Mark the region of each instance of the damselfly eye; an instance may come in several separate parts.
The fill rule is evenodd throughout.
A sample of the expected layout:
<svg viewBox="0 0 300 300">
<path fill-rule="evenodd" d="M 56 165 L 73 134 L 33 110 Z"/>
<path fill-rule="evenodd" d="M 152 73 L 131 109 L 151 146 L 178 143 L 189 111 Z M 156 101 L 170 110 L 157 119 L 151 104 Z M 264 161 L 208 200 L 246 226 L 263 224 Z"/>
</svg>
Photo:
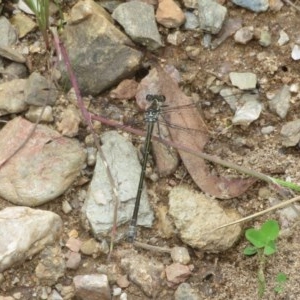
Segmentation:
<svg viewBox="0 0 300 300">
<path fill-rule="evenodd" d="M 164 102 L 165 100 L 165 96 L 163 95 L 157 95 L 149 94 L 146 96 L 146 100 L 150 102 L 154 101 L 152 100 L 157 100 L 159 102 Z"/>
</svg>

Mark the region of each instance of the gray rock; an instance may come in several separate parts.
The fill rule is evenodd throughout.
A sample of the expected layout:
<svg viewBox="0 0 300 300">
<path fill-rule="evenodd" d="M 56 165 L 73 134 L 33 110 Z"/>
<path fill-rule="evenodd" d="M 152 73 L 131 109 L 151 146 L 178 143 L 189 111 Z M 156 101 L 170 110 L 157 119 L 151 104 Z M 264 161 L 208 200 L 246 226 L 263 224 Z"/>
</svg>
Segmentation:
<svg viewBox="0 0 300 300">
<path fill-rule="evenodd" d="M 267 0 L 232 0 L 233 3 L 237 5 L 245 8 L 255 12 L 262 12 L 266 11 L 269 7 L 269 1 Z"/>
<path fill-rule="evenodd" d="M 25 79 L 15 79 L 1 84 L 0 85 L 0 116 L 13 113 L 18 113 L 23 111 L 27 109 L 28 106 L 25 101 L 24 91 L 25 87 L 26 81 Z"/>
<path fill-rule="evenodd" d="M 300 119 L 296 119 L 296 120 L 289 122 L 282 126 L 281 132 L 282 138 L 282 144 L 287 147 L 292 147 L 298 144 L 300 139 Z"/>
<path fill-rule="evenodd" d="M 17 51 L 8 46 L 0 46 L 0 56 L 1 56 L 12 61 L 20 63 L 25 63 L 26 61 L 25 57 Z"/>
<path fill-rule="evenodd" d="M 4 16 L 1 16 L 0 19 L 0 38 L 1 36 L 0 43 L 0 47 L 3 47 L 13 45 L 17 42 L 17 33 L 13 26 L 10 23 Z"/>
<path fill-rule="evenodd" d="M 48 80 L 40 74 L 36 72 L 33 72 L 29 77 L 26 83 L 25 88 L 25 102 L 28 104 L 38 106 L 44 106 L 45 102 L 49 105 L 54 105 L 58 95 L 58 92 L 54 84 L 54 83 L 49 80 Z"/>
<path fill-rule="evenodd" d="M 231 247 L 238 238 L 241 232 L 241 228 L 239 224 L 215 230 L 218 227 L 239 218 L 238 214 L 233 211 L 226 211 L 221 208 L 216 201 L 208 198 L 203 194 L 189 190 L 188 187 L 183 186 L 179 186 L 172 189 L 169 195 L 169 213 L 173 220 L 183 242 L 195 248 L 210 252 L 218 252 L 223 251 Z"/>
<path fill-rule="evenodd" d="M 136 150 L 133 145 L 115 131 L 103 133 L 101 140 L 104 142 L 102 148 L 111 173 L 119 190 L 118 225 L 125 224 L 131 219 L 132 215 L 137 191 L 141 168 L 137 155 Z M 102 238 L 110 235 L 113 223 L 113 215 L 114 205 L 112 193 L 112 188 L 109 183 L 105 166 L 103 162 L 98 155 L 93 177 L 89 188 L 87 197 L 83 209 L 83 213 L 89 222 L 96 238 Z M 147 197 L 145 185 L 144 186 L 138 220 L 138 225 L 151 227 L 153 220 L 153 212 L 150 207 Z M 118 234 L 122 236 L 121 230 L 118 230 Z"/>
<path fill-rule="evenodd" d="M 255 89 L 256 87 L 257 82 L 257 78 L 256 74 L 249 72 L 230 72 L 229 75 L 231 83 L 235 86 L 242 90 L 248 90 Z"/>
<path fill-rule="evenodd" d="M 186 283 L 183 283 L 179 285 L 174 295 L 176 297 L 173 299 L 178 300 L 201 300 L 201 297 L 197 294 L 196 290 L 191 287 L 190 284 Z"/>
<path fill-rule="evenodd" d="M 222 26 L 227 14 L 227 9 L 223 6 L 212 0 L 198 0 L 199 13 L 199 17 L 200 29 L 207 32 L 214 34 L 216 34 L 221 30 Z"/>
<path fill-rule="evenodd" d="M 88 275 L 78 275 L 73 278 L 73 282 L 75 286 L 75 291 L 76 289 L 75 295 L 81 299 L 90 300 L 110 300 L 111 298 L 111 294 L 108 279 L 106 275 L 102 274 L 92 274 Z"/>
<path fill-rule="evenodd" d="M 48 246 L 40 253 L 39 258 L 40 256 L 40 261 L 36 267 L 35 272 L 36 276 L 39 280 L 40 285 L 44 285 L 49 286 L 56 284 L 60 277 L 64 276 L 66 265 L 65 267 L 65 262 L 64 255 L 61 250 L 60 246 L 52 247 Z"/>
<path fill-rule="evenodd" d="M 132 40 L 145 46 L 150 50 L 154 50 L 162 46 L 161 38 L 159 34 L 155 20 L 154 10 L 153 6 L 146 3 L 141 2 L 137 1 L 131 1 L 120 5 L 113 11 L 112 17 L 119 23 L 120 23 L 126 32 L 131 38 Z"/>
<path fill-rule="evenodd" d="M 281 119 L 285 118 L 288 112 L 290 105 L 290 101 L 291 95 L 289 87 L 290 86 L 284 85 L 269 102 L 269 106 L 271 110 L 272 111 L 276 113 Z"/>
<path fill-rule="evenodd" d="M 128 275 L 129 279 L 140 288 L 148 297 L 152 297 L 158 299 L 159 294 L 163 283 L 162 279 L 164 274 L 164 265 L 153 258 L 149 258 L 139 254 L 135 251 L 129 250 L 122 252 L 121 268 L 125 270 Z"/>
<path fill-rule="evenodd" d="M 26 259 L 39 252 L 47 245 L 54 243 L 56 239 L 60 236 L 62 229 L 62 219 L 56 214 L 48 211 L 40 210 L 36 210 L 26 207 L 9 207 L 0 211 L 0 261 L 0 272 L 1 272 L 15 264 L 23 262 Z"/>
<path fill-rule="evenodd" d="M 55 290 L 52 290 L 51 294 L 49 296 L 48 300 L 63 300 L 63 299 L 59 293 Z"/>
<path fill-rule="evenodd" d="M 14 204 L 30 206 L 37 206 L 54 199 L 63 193 L 74 181 L 83 167 L 85 161 L 86 155 L 78 141 L 63 137 L 55 131 L 42 125 L 38 125 L 33 135 L 20 152 L 13 157 L 1 167 L 0 172 L 0 196 Z M 6 124 L 6 125 L 0 132 L 0 149 L 4 149 L 0 152 L 0 163 L 10 156 L 23 142 L 28 136 L 34 125 L 22 118 L 16 118 Z M 9 139 L 10 143 L 6 143 Z"/>
<path fill-rule="evenodd" d="M 186 20 L 183 27 L 186 30 L 194 30 L 198 28 L 199 28 L 199 20 L 198 18 L 194 13 L 186 11 L 187 12 L 184 12 Z"/>
<path fill-rule="evenodd" d="M 30 32 L 34 30 L 37 26 L 37 25 L 30 17 L 25 14 L 19 13 L 15 14 L 14 14 L 10 21 L 18 30 L 19 38 L 23 38 L 25 36 Z"/>
<path fill-rule="evenodd" d="M 122 79 L 127 78 L 138 69 L 142 58 L 142 53 L 129 47 L 132 43 L 131 40 L 113 25 L 113 21 L 108 13 L 99 5 L 91 0 L 80 1 L 71 9 L 71 20 L 64 30 L 64 35 L 65 45 L 68 52 L 72 67 L 78 81 L 81 93 L 84 95 L 95 95 L 121 81 Z M 71 87 L 70 80 L 63 62 L 59 66 L 62 76 L 61 81 L 62 87 L 67 90 Z"/>
<path fill-rule="evenodd" d="M 11 76 L 11 79 L 22 78 L 26 78 L 28 77 L 28 73 L 27 69 L 25 65 L 20 63 L 12 62 L 5 68 L 5 73 L 9 76 Z"/>
</svg>

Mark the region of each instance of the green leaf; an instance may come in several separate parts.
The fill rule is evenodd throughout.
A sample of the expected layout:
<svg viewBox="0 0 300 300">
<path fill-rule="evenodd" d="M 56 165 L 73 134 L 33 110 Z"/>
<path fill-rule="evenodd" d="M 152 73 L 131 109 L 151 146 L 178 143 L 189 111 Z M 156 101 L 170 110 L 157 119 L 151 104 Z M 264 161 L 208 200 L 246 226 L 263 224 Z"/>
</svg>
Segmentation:
<svg viewBox="0 0 300 300">
<path fill-rule="evenodd" d="M 287 275 L 285 273 L 281 272 L 279 273 L 278 274 L 276 278 L 276 281 L 279 283 L 285 283 L 288 279 Z"/>
<path fill-rule="evenodd" d="M 272 240 L 270 241 L 266 244 L 264 248 L 264 252 L 263 253 L 268 256 L 269 255 L 271 255 L 275 253 L 276 251 L 276 247 L 275 242 L 276 241 Z"/>
<path fill-rule="evenodd" d="M 245 256 L 246 255 L 249 256 L 253 255 L 257 253 L 257 248 L 252 246 L 249 246 L 245 248 L 243 252 Z"/>
<path fill-rule="evenodd" d="M 255 247 L 260 248 L 264 247 L 265 245 L 264 237 L 261 232 L 260 230 L 255 230 L 257 229 L 249 228 L 251 229 L 247 229 L 245 233 L 246 239 L 254 245 Z"/>
<path fill-rule="evenodd" d="M 262 225 L 260 230 L 262 234 L 262 236 L 265 242 L 272 240 L 276 240 L 279 234 L 279 225 L 277 221 L 273 220 L 268 220 Z"/>
</svg>

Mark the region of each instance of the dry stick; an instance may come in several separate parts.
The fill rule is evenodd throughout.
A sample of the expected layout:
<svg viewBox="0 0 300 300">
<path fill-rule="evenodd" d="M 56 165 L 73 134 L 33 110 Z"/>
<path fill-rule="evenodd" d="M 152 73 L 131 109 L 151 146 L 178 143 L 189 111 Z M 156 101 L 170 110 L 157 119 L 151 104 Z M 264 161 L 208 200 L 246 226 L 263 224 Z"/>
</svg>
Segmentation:
<svg viewBox="0 0 300 300">
<path fill-rule="evenodd" d="M 90 114 L 85 107 L 81 96 L 78 83 L 75 75 L 72 69 L 70 61 L 66 50 L 62 42 L 60 40 L 59 46 L 70 78 L 71 83 L 73 87 L 78 101 L 78 105 L 87 124 L 89 129 L 92 134 L 96 146 L 101 159 L 105 167 L 109 182 L 112 188 L 113 193 L 112 193 L 114 204 L 115 202 L 113 221 L 113 226 L 111 234 L 110 253 L 111 254 L 116 234 L 117 214 L 119 203 L 119 198 L 118 191 L 108 165 L 104 154 L 102 150 L 97 136 L 93 127 L 91 119 Z"/>
<path fill-rule="evenodd" d="M 287 200 L 272 207 L 256 213 L 241 219 L 226 224 L 218 227 L 213 230 L 214 231 L 223 228 L 233 225 L 252 219 L 256 217 L 267 213 L 277 209 L 282 208 L 291 204 L 295 202 L 300 200 L 300 196 L 298 196 L 291 199 Z"/>
<path fill-rule="evenodd" d="M 288 4 L 297 10 L 300 11 L 300 8 L 292 2 L 289 0 L 284 0 L 284 2 Z"/>
</svg>

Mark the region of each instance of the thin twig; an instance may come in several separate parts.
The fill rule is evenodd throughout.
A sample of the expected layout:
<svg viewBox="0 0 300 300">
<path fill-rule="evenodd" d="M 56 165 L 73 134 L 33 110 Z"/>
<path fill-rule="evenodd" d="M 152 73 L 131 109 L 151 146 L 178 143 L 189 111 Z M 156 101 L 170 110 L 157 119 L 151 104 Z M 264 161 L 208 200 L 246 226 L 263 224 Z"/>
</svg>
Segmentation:
<svg viewBox="0 0 300 300">
<path fill-rule="evenodd" d="M 69 76 L 70 80 L 75 92 L 80 110 L 81 110 L 83 117 L 86 122 L 89 129 L 92 135 L 100 157 L 105 167 L 107 176 L 113 192 L 112 193 L 113 201 L 115 204 L 114 209 L 113 222 L 113 226 L 111 234 L 110 253 L 111 255 L 116 234 L 117 214 L 119 203 L 119 197 L 117 188 L 103 152 L 100 145 L 99 140 L 93 126 L 90 114 L 85 107 L 82 99 L 78 84 L 77 79 L 72 69 L 71 63 L 68 55 L 63 43 L 59 40 L 59 47 L 65 63 Z"/>
<path fill-rule="evenodd" d="M 282 202 L 269 208 L 251 215 L 244 218 L 242 218 L 233 222 L 226 224 L 223 225 L 214 229 L 213 231 L 223 228 L 240 223 L 246 221 L 250 220 L 254 218 L 262 215 L 275 210 L 281 208 L 285 207 L 295 202 L 300 200 L 300 196 L 298 196 L 293 198 Z"/>
<path fill-rule="evenodd" d="M 136 241 L 134 241 L 133 245 L 139 248 L 142 248 L 150 251 L 166 253 L 171 253 L 171 249 L 169 248 L 162 247 L 150 245 L 148 244 Z"/>
</svg>

